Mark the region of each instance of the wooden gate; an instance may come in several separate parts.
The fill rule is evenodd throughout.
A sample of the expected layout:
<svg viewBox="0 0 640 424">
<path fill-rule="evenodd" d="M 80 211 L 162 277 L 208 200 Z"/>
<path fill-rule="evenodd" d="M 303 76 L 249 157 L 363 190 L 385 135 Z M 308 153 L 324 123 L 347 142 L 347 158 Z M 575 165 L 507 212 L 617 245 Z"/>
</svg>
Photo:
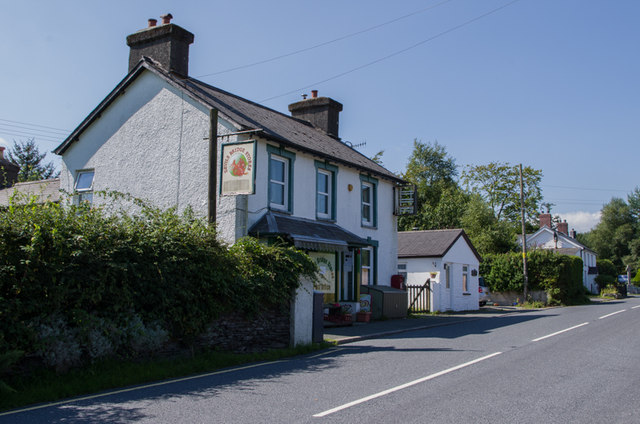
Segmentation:
<svg viewBox="0 0 640 424">
<path fill-rule="evenodd" d="M 406 286 L 408 294 L 409 305 L 409 311 L 417 313 L 420 312 L 430 312 L 430 295 L 431 291 L 430 286 L 430 279 L 427 279 L 423 285 L 408 285 Z"/>
</svg>

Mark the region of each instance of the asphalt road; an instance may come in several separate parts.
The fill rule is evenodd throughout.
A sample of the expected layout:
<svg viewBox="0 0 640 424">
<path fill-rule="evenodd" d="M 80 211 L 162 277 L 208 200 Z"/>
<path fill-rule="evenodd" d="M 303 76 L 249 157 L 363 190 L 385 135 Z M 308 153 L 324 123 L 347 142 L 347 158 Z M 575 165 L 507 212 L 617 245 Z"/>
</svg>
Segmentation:
<svg viewBox="0 0 640 424">
<path fill-rule="evenodd" d="M 0 415 L 0 423 L 303 423 L 307 422 L 368 423 L 639 423 L 640 377 L 640 297 L 585 306 L 512 313 L 458 324 L 405 333 L 343 345 L 307 356 L 269 363 L 260 363 L 210 374 L 71 401 Z"/>
</svg>

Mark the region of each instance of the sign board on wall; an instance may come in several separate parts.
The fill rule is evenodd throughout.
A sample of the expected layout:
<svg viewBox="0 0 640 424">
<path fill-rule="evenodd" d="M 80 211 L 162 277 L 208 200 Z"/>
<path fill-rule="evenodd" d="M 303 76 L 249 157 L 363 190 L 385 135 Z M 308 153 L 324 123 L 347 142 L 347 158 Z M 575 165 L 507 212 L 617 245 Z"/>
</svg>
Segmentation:
<svg viewBox="0 0 640 424">
<path fill-rule="evenodd" d="M 318 278 L 314 288 L 316 290 L 325 293 L 333 294 L 335 291 L 335 280 L 336 276 L 335 271 L 335 253 L 313 252 L 309 252 L 309 256 L 314 260 L 317 265 L 319 270 L 318 274 Z"/>
<path fill-rule="evenodd" d="M 220 184 L 220 195 L 255 194 L 255 152 L 256 144 L 255 140 L 234 143 L 222 144 L 222 160 Z"/>
</svg>

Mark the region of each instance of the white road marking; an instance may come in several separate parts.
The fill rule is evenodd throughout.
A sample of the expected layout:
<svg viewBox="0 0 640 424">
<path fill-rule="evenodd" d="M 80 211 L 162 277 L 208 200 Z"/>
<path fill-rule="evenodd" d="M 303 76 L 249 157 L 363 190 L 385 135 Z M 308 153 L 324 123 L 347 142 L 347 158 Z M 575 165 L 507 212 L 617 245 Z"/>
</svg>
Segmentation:
<svg viewBox="0 0 640 424">
<path fill-rule="evenodd" d="M 323 417 L 351 407 L 386 395 L 415 385 L 441 376 L 452 372 L 469 366 L 502 354 L 502 352 L 498 352 L 476 359 L 454 367 L 430 375 L 389 389 L 342 405 L 332 409 L 313 415 L 313 417 Z"/>
<path fill-rule="evenodd" d="M 268 365 L 284 362 L 283 360 L 278 360 L 269 362 L 261 363 L 218 371 L 181 378 L 169 380 L 138 386 L 87 396 L 74 398 L 61 401 L 55 402 L 14 410 L 4 412 L 0 412 L 0 417 L 2 416 L 20 413 L 40 409 L 93 399 L 129 392 L 137 390 L 149 388 L 166 385 L 174 383 L 192 380 L 200 378 L 223 374 Z"/>
<path fill-rule="evenodd" d="M 622 309 L 624 310 L 617 311 L 603 316 L 599 317 L 599 319 L 602 319 L 615 315 L 626 311 L 626 309 Z"/>
<path fill-rule="evenodd" d="M 631 308 L 632 309 L 640 308 L 640 305 L 638 305 Z"/>
<path fill-rule="evenodd" d="M 567 332 L 572 330 L 589 324 L 590 323 L 587 322 L 580 324 L 560 331 L 544 336 L 531 340 L 533 341 L 531 342 L 535 342 L 539 341 Z"/>
</svg>

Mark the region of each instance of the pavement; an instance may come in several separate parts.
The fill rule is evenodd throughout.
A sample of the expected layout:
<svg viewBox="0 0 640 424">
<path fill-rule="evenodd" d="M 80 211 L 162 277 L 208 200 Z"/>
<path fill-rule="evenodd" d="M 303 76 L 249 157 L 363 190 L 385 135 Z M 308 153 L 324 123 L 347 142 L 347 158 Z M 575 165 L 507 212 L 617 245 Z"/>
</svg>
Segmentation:
<svg viewBox="0 0 640 424">
<path fill-rule="evenodd" d="M 340 344 L 352 343 L 357 341 L 375 338 L 379 338 L 400 333 L 456 324 L 495 317 L 503 316 L 507 314 L 530 311 L 532 310 L 515 307 L 499 306 L 501 307 L 483 307 L 476 311 L 457 312 L 434 314 L 415 315 L 407 318 L 378 320 L 367 323 L 355 322 L 349 326 L 332 326 L 325 322 L 324 335 L 324 340 Z"/>
</svg>

